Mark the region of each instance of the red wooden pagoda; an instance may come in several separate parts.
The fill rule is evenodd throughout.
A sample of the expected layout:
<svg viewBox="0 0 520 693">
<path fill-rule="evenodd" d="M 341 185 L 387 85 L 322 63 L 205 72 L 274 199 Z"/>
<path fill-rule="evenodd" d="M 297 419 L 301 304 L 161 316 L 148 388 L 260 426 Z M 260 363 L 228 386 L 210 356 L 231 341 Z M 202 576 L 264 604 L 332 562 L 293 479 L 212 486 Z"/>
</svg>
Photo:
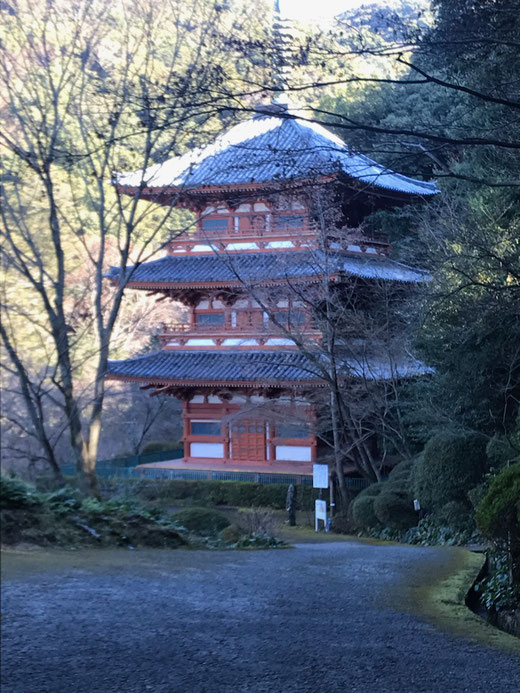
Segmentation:
<svg viewBox="0 0 520 693">
<path fill-rule="evenodd" d="M 129 269 L 128 288 L 156 292 L 188 307 L 188 322 L 164 325 L 160 337 L 162 350 L 131 359 L 110 362 L 108 378 L 139 382 L 159 395 L 172 395 L 181 399 L 184 423 L 184 460 L 157 464 L 178 477 L 188 469 L 305 476 L 312 474 L 312 463 L 319 458 L 320 445 L 312 426 L 312 408 L 308 403 L 311 392 L 327 386 L 308 360 L 309 349 L 322 338 L 300 296 L 323 281 L 348 282 L 350 278 L 405 283 L 424 282 L 426 273 L 391 260 L 387 242 L 361 234 L 340 233 L 319 223 L 313 203 L 317 190 L 329 190 L 336 201 L 339 221 L 334 227 L 359 228 L 369 212 L 432 196 L 437 192 L 435 185 L 399 175 L 350 150 L 337 136 L 276 104 L 260 109 L 252 118 L 240 123 L 207 147 L 144 170 L 117 176 L 119 190 L 164 204 L 174 203 L 196 213 L 196 230 L 171 240 L 165 257 Z M 409 361 L 395 366 L 403 377 L 420 373 L 422 365 Z M 371 377 L 385 377 L 385 366 L 371 369 Z M 110 275 L 113 281 L 121 280 L 115 267 Z M 351 374 L 361 367 L 351 364 Z"/>
</svg>

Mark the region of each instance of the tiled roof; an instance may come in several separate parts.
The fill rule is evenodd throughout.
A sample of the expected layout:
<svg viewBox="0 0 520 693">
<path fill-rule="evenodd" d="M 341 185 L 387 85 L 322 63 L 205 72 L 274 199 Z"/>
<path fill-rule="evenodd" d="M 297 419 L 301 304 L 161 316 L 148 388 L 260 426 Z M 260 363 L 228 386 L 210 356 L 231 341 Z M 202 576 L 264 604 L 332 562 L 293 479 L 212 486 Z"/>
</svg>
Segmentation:
<svg viewBox="0 0 520 693">
<path fill-rule="evenodd" d="M 158 383 L 170 383 L 177 384 L 193 382 L 202 382 L 210 386 L 219 383 L 258 382 L 276 385 L 281 383 L 306 381 L 318 385 L 323 382 L 319 367 L 299 351 L 205 351 L 195 352 L 170 351 L 164 350 L 121 361 L 109 361 L 107 375 L 117 378 L 143 380 Z M 399 363 L 386 357 L 370 358 L 360 356 L 356 358 L 349 357 L 344 360 L 345 375 L 376 380 L 382 380 L 394 377 L 411 377 L 430 372 L 423 364 L 408 357 Z"/>
<path fill-rule="evenodd" d="M 185 352 L 163 350 L 123 361 L 109 361 L 107 375 L 163 380 L 182 381 L 234 382 L 239 381 L 318 381 L 315 369 L 309 370 L 311 365 L 302 354 L 295 352 L 274 351 L 240 352 L 235 351 Z"/>
<path fill-rule="evenodd" d="M 327 266 L 321 251 L 289 251 L 278 252 L 218 254 L 183 256 L 168 256 L 139 265 L 136 269 L 129 268 L 129 285 L 150 284 L 193 284 L 211 282 L 228 282 L 234 285 L 256 281 L 290 280 L 323 276 L 324 266 L 328 267 L 331 274 L 342 272 L 354 276 L 411 283 L 415 283 L 428 280 L 428 275 L 425 271 L 412 268 L 387 258 L 365 257 L 358 257 L 345 254 L 331 254 L 326 258 Z M 119 278 L 119 269 L 113 266 L 108 275 L 112 279 Z"/>
<path fill-rule="evenodd" d="M 138 187 L 143 179 L 145 187 L 198 189 L 207 186 L 222 186 L 242 184 L 253 184 L 296 179 L 305 179 L 340 173 L 367 185 L 412 195 L 431 196 L 438 192 L 435 184 L 414 179 L 395 173 L 365 156 L 354 152 L 338 137 L 319 125 L 298 118 L 294 112 L 284 117 L 266 115 L 254 117 L 236 125 L 209 145 L 150 167 L 144 171 L 116 174 L 116 183 L 122 186 Z"/>
</svg>

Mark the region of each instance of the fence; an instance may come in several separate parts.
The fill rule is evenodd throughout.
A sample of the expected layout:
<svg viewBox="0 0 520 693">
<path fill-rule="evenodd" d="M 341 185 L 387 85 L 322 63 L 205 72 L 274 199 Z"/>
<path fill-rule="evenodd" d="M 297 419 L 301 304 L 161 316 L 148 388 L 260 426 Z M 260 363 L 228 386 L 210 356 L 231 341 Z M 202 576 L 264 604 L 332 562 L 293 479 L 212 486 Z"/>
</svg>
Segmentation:
<svg viewBox="0 0 520 693">
<path fill-rule="evenodd" d="M 137 465 L 164 461 L 181 458 L 184 453 L 182 449 L 176 449 L 168 451 L 162 451 L 140 454 L 132 456 L 108 459 L 109 460 L 98 460 L 96 466 L 97 475 L 103 478 L 131 478 L 135 476 L 134 469 Z M 64 476 L 76 476 L 76 467 L 72 464 L 61 465 L 61 470 Z"/>
<path fill-rule="evenodd" d="M 313 480 L 311 475 L 290 475 L 249 472 L 174 469 L 152 468 L 145 468 L 135 469 L 138 465 L 142 465 L 176 459 L 183 457 L 183 450 L 176 449 L 169 451 L 161 451 L 105 460 L 98 460 L 96 467 L 97 475 L 102 478 L 136 478 L 159 479 L 197 480 L 240 481 L 267 484 L 285 484 L 312 485 Z M 369 486 L 371 482 L 364 478 L 348 477 L 346 481 L 348 487 L 357 490 L 361 490 Z M 76 476 L 76 470 L 74 465 L 69 464 L 60 466 L 64 476 Z"/>
<path fill-rule="evenodd" d="M 203 470 L 183 470 L 152 468 L 140 468 L 131 476 L 149 479 L 182 480 L 200 480 L 233 481 L 251 482 L 265 484 L 295 484 L 312 485 L 312 477 L 301 475 L 288 475 L 250 472 L 217 471 Z"/>
</svg>

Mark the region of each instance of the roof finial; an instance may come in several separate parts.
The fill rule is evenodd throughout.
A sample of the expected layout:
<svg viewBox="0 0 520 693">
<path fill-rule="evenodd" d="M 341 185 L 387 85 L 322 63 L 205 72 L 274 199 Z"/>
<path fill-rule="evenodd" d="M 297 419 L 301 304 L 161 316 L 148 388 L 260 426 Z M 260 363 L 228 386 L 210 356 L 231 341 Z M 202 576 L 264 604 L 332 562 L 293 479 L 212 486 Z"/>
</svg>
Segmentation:
<svg viewBox="0 0 520 693">
<path fill-rule="evenodd" d="M 274 0 L 273 7 L 273 28 L 274 48 L 273 69 L 274 67 L 273 83 L 273 87 L 276 92 L 272 103 L 287 107 L 288 101 L 286 91 L 289 85 L 289 79 L 291 71 L 290 60 L 288 53 L 288 48 L 293 38 L 291 31 L 290 22 L 287 18 L 283 17 L 280 7 L 280 0 Z"/>
</svg>

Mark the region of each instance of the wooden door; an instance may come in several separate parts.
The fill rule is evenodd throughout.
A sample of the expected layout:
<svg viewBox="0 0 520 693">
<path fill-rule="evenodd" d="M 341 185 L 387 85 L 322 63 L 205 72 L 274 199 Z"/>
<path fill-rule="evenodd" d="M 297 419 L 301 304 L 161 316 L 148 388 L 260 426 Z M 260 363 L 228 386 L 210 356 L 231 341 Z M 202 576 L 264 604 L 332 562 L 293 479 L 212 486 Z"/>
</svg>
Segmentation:
<svg viewBox="0 0 520 693">
<path fill-rule="evenodd" d="M 242 420 L 231 425 L 231 456 L 233 460 L 250 461 L 265 461 L 266 457 L 266 437 L 265 424 L 257 421 Z"/>
</svg>

